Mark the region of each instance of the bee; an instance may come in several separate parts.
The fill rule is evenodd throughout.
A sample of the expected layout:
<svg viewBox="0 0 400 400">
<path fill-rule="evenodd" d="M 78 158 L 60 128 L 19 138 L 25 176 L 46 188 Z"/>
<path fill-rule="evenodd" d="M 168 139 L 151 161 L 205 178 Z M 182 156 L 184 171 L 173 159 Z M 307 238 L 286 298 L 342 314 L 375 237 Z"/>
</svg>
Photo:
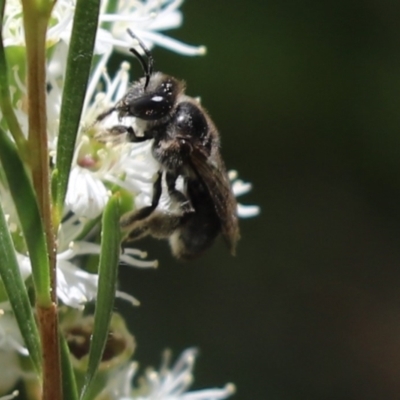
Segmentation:
<svg viewBox="0 0 400 400">
<path fill-rule="evenodd" d="M 131 126 L 117 125 L 109 129 L 109 134 L 114 136 L 125 135 L 130 142 L 140 142 L 153 139 L 152 154 L 161 166 L 154 184 L 151 204 L 122 216 L 120 225 L 127 233 L 124 239 L 123 246 L 148 235 L 158 238 L 168 238 L 173 255 L 179 259 L 186 260 L 196 258 L 212 245 L 217 236 L 222 235 L 231 253 L 235 255 L 235 249 L 239 236 L 236 200 L 232 192 L 225 166 L 220 153 L 220 140 L 218 131 L 205 109 L 193 98 L 186 95 L 184 82 L 161 72 L 153 72 L 154 61 L 150 51 L 141 40 L 128 30 L 129 34 L 138 42 L 143 54 L 133 48 L 129 49 L 139 61 L 144 71 L 144 76 L 133 84 L 124 96 L 112 107 L 97 117 L 99 122 L 115 111 L 119 118 L 136 117 L 135 129 Z M 157 209 L 163 189 L 163 178 L 170 199 L 178 204 L 179 213 L 168 213 Z M 184 186 L 182 190 L 177 189 L 177 181 L 179 177 L 183 178 Z"/>
</svg>

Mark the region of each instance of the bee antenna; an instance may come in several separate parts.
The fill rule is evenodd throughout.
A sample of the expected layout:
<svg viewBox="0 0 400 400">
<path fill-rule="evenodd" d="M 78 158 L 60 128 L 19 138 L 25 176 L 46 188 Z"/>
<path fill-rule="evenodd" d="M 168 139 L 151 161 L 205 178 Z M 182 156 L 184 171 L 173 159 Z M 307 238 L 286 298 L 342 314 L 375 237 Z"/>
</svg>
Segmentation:
<svg viewBox="0 0 400 400">
<path fill-rule="evenodd" d="M 152 55 L 150 51 L 146 46 L 142 40 L 138 37 L 129 29 L 127 29 L 128 34 L 134 39 L 138 41 L 140 47 L 143 51 L 147 57 L 147 64 L 144 58 L 136 49 L 132 48 L 128 50 L 135 55 L 138 59 L 141 64 L 142 67 L 146 78 L 144 87 L 145 91 L 147 87 L 148 86 L 151 75 L 153 72 L 154 60 Z"/>
</svg>

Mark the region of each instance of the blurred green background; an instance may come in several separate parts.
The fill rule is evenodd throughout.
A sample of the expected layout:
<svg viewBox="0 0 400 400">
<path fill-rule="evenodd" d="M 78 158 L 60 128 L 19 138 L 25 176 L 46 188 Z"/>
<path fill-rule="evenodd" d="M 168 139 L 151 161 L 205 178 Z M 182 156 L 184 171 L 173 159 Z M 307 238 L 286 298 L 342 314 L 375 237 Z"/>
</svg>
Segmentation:
<svg viewBox="0 0 400 400">
<path fill-rule="evenodd" d="M 194 388 L 220 386 L 233 381 L 238 389 L 234 399 L 400 399 L 400 3 L 395 1 L 245 1 L 187 0 L 183 6 L 184 27 L 167 34 L 188 43 L 207 45 L 207 57 L 193 58 L 183 57 L 159 48 L 154 51 L 157 69 L 186 80 L 189 95 L 200 96 L 220 130 L 222 138 L 222 152 L 228 168 L 238 170 L 242 179 L 254 183 L 253 192 L 239 199 L 243 204 L 260 204 L 263 213 L 257 218 L 241 221 L 242 236 L 236 257 L 231 257 L 220 241 L 203 258 L 190 263 L 178 263 L 170 254 L 167 243 L 149 239 L 137 244 L 149 252 L 149 258 L 161 260 L 158 271 L 143 271 L 121 268 L 121 289 L 132 293 L 142 301 L 141 307 L 133 310 L 118 303 L 119 311 L 130 312 L 130 326 L 138 342 L 136 357 L 143 367 L 158 364 L 161 351 L 168 346 L 177 355 L 188 346 L 197 346 L 201 353 L 196 367 Z"/>
</svg>

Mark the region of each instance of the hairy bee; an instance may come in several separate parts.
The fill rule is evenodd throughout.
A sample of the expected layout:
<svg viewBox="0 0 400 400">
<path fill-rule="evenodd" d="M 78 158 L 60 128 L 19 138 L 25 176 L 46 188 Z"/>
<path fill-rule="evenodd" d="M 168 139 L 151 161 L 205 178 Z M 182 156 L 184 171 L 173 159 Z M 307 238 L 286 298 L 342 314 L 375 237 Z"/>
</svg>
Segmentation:
<svg viewBox="0 0 400 400">
<path fill-rule="evenodd" d="M 219 133 L 207 112 L 194 98 L 185 95 L 185 86 L 183 82 L 173 77 L 160 72 L 153 72 L 153 57 L 143 42 L 130 31 L 127 32 L 137 40 L 147 60 L 135 49 L 129 49 L 139 60 L 144 71 L 144 77 L 135 82 L 123 97 L 110 109 L 98 116 L 97 122 L 116 111 L 120 120 L 127 116 L 136 118 L 136 127 L 121 125 L 116 125 L 109 130 L 112 135 L 125 135 L 130 142 L 140 142 L 153 139 L 152 154 L 161 166 L 154 185 L 151 205 L 127 214 L 121 218 L 121 227 L 128 232 L 124 240 L 124 245 L 148 235 L 158 238 L 168 238 L 174 255 L 181 259 L 191 259 L 200 255 L 213 244 L 216 237 L 221 233 L 233 255 L 239 236 L 236 200 L 232 192 L 224 163 L 221 157 Z M 176 214 L 163 212 L 157 209 L 162 192 L 162 183 L 163 175 L 170 199 L 179 204 L 180 213 Z M 184 190 L 176 189 L 177 178 L 181 176 L 184 182 Z"/>
</svg>

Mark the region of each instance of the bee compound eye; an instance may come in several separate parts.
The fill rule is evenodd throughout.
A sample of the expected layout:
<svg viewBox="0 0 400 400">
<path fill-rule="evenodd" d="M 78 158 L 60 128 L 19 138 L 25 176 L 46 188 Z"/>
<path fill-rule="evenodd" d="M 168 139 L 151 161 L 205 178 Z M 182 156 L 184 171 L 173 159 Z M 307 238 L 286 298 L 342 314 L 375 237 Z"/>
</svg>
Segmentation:
<svg viewBox="0 0 400 400">
<path fill-rule="evenodd" d="M 144 95 L 131 101 L 128 106 L 130 115 L 146 120 L 157 120 L 167 115 L 172 108 L 173 103 L 169 97 L 163 96 L 156 94 L 147 94 L 149 95 Z"/>
</svg>

